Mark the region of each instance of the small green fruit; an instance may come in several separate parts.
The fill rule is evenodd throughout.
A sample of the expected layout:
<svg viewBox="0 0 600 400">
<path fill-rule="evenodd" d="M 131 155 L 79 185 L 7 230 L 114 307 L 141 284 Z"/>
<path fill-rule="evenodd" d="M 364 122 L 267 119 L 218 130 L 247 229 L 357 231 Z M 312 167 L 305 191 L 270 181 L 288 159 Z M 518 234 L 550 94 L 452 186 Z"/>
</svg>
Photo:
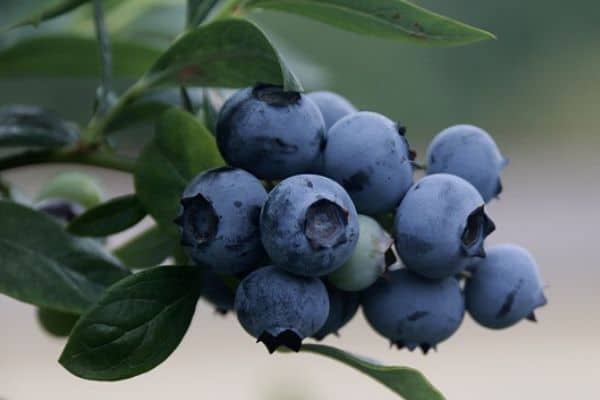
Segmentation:
<svg viewBox="0 0 600 400">
<path fill-rule="evenodd" d="M 95 179 L 86 174 L 78 172 L 65 172 L 57 175 L 50 180 L 41 190 L 38 196 L 38 200 L 51 199 L 63 199 L 72 201 L 87 209 L 96 206 L 102 202 L 104 196 L 103 191 Z"/>
<path fill-rule="evenodd" d="M 343 266 L 336 270 L 328 276 L 329 281 L 339 289 L 347 291 L 361 291 L 372 285 L 385 270 L 387 265 L 386 260 L 386 255 L 391 249 L 393 243 L 393 239 L 381 226 L 377 221 L 370 217 L 362 215 L 358 215 L 359 227 L 359 238 L 357 246 L 349 260 Z"/>
</svg>

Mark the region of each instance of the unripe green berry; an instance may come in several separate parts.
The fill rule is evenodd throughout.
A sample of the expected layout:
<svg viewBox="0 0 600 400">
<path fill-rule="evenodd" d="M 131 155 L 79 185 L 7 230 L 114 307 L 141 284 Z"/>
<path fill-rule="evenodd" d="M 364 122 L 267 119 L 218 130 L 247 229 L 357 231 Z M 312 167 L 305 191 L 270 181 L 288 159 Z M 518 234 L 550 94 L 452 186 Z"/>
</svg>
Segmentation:
<svg viewBox="0 0 600 400">
<path fill-rule="evenodd" d="M 50 179 L 47 183 L 41 190 L 38 196 L 38 200 L 53 199 L 62 199 L 72 201 L 87 209 L 95 206 L 101 203 L 104 197 L 103 191 L 95 179 L 86 174 L 78 172 L 63 172 Z"/>
<path fill-rule="evenodd" d="M 357 246 L 349 260 L 341 267 L 328 276 L 329 281 L 339 289 L 347 291 L 361 291 L 372 285 L 377 279 L 386 270 L 386 255 L 393 243 L 391 236 L 385 231 L 377 221 L 370 217 L 363 215 L 358 215 L 359 229 L 359 238 Z"/>
</svg>

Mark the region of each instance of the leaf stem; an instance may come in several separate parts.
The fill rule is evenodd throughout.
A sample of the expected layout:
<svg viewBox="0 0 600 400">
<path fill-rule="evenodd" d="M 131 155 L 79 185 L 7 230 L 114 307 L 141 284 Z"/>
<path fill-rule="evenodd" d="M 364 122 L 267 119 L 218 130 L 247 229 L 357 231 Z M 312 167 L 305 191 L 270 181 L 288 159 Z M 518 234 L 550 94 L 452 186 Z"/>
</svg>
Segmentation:
<svg viewBox="0 0 600 400">
<path fill-rule="evenodd" d="M 220 0 L 187 0 L 187 15 L 186 30 L 190 30 L 202 23 L 215 7 Z"/>
<path fill-rule="evenodd" d="M 180 94 L 182 106 L 184 109 L 193 115 L 195 114 L 194 106 L 186 87 L 182 85 L 181 87 L 180 85 Z"/>
<path fill-rule="evenodd" d="M 33 151 L 22 153 L 4 158 L 0 158 L 0 170 L 5 170 L 38 164 L 65 163 L 70 163 L 94 166 L 130 173 L 134 171 L 135 162 L 134 160 L 103 151 L 93 152 L 84 152 L 79 149 L 70 149 L 72 150 L 49 151 Z"/>
<path fill-rule="evenodd" d="M 99 101 L 97 112 L 102 115 L 107 112 L 110 106 L 109 101 L 112 90 L 112 56 L 109 38 L 106 27 L 102 3 L 102 0 L 94 0 L 94 19 L 97 39 L 99 43 L 101 63 L 102 67 L 102 77 L 101 84 L 98 95 Z"/>
<path fill-rule="evenodd" d="M 142 77 L 142 79 L 132 86 L 120 97 L 115 105 L 103 116 L 94 116 L 90 122 L 88 128 L 82 138 L 83 142 L 89 144 L 97 142 L 106 132 L 110 125 L 121 113 L 132 102 L 145 90 L 146 86 Z"/>
<path fill-rule="evenodd" d="M 239 7 L 242 0 L 225 0 L 223 4 L 219 10 L 215 13 L 211 20 L 217 20 L 229 17 L 235 15 L 240 11 Z"/>
</svg>

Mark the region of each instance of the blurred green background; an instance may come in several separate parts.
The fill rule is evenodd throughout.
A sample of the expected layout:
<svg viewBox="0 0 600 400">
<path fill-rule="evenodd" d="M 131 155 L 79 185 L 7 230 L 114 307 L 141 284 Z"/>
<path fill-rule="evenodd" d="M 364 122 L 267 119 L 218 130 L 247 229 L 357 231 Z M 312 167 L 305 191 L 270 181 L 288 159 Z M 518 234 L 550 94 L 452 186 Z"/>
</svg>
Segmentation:
<svg viewBox="0 0 600 400">
<path fill-rule="evenodd" d="M 328 89 L 340 92 L 361 108 L 378 111 L 407 124 L 409 140 L 422 155 L 430 139 L 443 128 L 460 122 L 480 125 L 492 134 L 511 161 L 504 178 L 505 194 L 489 208 L 498 228 L 490 243 L 515 242 L 528 247 L 536 256 L 548 285 L 549 305 L 539 313 L 540 324 L 522 323 L 510 330 L 495 332 L 477 327 L 467 316 L 460 332 L 429 357 L 389 350 L 385 341 L 370 330 L 360 315 L 343 331 L 341 340 L 328 339 L 329 343 L 391 363 L 418 367 L 451 399 L 553 399 L 597 397 L 595 383 L 600 376 L 600 351 L 596 340 L 600 322 L 599 267 L 595 250 L 600 219 L 599 154 L 600 90 L 600 3 L 581 0 L 568 2 L 532 0 L 528 1 L 479 2 L 472 0 L 420 0 L 418 4 L 496 33 L 498 40 L 454 48 L 417 47 L 413 45 L 374 39 L 338 30 L 304 18 L 269 12 L 252 14 L 286 56 L 308 90 Z M 0 366 L 0 397 L 7 400 L 36 398 L 145 399 L 213 397 L 255 399 L 390 399 L 395 398 L 385 389 L 341 365 L 309 355 L 271 357 L 242 332 L 234 318 L 215 318 L 207 305 L 201 305 L 195 321 L 181 348 L 163 365 L 148 374 L 127 382 L 107 385 L 82 381 L 70 376 L 55 363 L 63 342 L 45 336 L 36 325 L 32 308 L 0 296 L 0 315 L 3 321 Z M 40 104 L 56 110 L 67 118 L 83 123 L 89 118 L 97 80 L 29 79 L 0 80 L 0 105 L 15 103 Z M 155 8 L 141 21 L 131 21 L 122 26 L 120 35 L 162 46 L 184 26 L 183 1 L 172 0 L 172 5 Z M 6 176 L 32 193 L 46 178 L 65 166 L 15 170 Z M 84 8 L 72 17 L 62 18 L 43 27 L 44 32 L 75 25 L 82 33 L 93 34 Z M 130 176 L 94 170 L 113 196 L 131 190 Z M 34 1 L 0 0 L 0 25 L 27 10 Z M 133 151 L 152 133 L 149 125 L 118 135 L 120 141 Z M 6 45 L 22 35 L 38 34 L 33 28 L 28 28 L 0 36 L 0 45 Z M 142 8 L 154 1 L 131 0 Z M 166 32 L 166 37 L 147 34 L 148 30 Z"/>
</svg>

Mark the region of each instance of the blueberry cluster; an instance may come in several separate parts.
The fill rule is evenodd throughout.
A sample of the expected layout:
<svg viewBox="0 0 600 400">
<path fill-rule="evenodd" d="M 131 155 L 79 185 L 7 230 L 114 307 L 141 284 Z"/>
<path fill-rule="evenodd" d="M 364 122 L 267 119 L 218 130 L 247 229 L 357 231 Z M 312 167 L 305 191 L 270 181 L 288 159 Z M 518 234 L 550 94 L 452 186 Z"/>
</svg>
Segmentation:
<svg viewBox="0 0 600 400">
<path fill-rule="evenodd" d="M 485 249 L 484 239 L 496 229 L 484 206 L 501 192 L 500 174 L 507 162 L 488 133 L 474 126 L 456 125 L 435 136 L 427 153 L 426 176 L 414 182 L 415 154 L 409 147 L 404 126 L 376 113 L 356 110 L 345 98 L 330 92 L 303 94 L 264 84 L 239 90 L 222 106 L 216 126 L 218 148 L 229 166 L 205 171 L 192 180 L 184 191 L 176 221 L 180 227 L 182 242 L 192 260 L 206 269 L 203 294 L 220 312 L 235 311 L 243 328 L 272 352 L 282 345 L 297 351 L 306 337 L 320 339 L 341 329 L 356 313 L 360 304 L 372 328 L 400 348 L 429 350 L 452 335 L 461 324 L 466 309 L 479 324 L 495 329 L 508 327 L 525 318 L 534 319 L 534 310 L 546 303 L 536 263 L 526 250 L 512 244 Z M 383 221 L 393 219 L 391 236 L 382 227 Z"/>
</svg>

